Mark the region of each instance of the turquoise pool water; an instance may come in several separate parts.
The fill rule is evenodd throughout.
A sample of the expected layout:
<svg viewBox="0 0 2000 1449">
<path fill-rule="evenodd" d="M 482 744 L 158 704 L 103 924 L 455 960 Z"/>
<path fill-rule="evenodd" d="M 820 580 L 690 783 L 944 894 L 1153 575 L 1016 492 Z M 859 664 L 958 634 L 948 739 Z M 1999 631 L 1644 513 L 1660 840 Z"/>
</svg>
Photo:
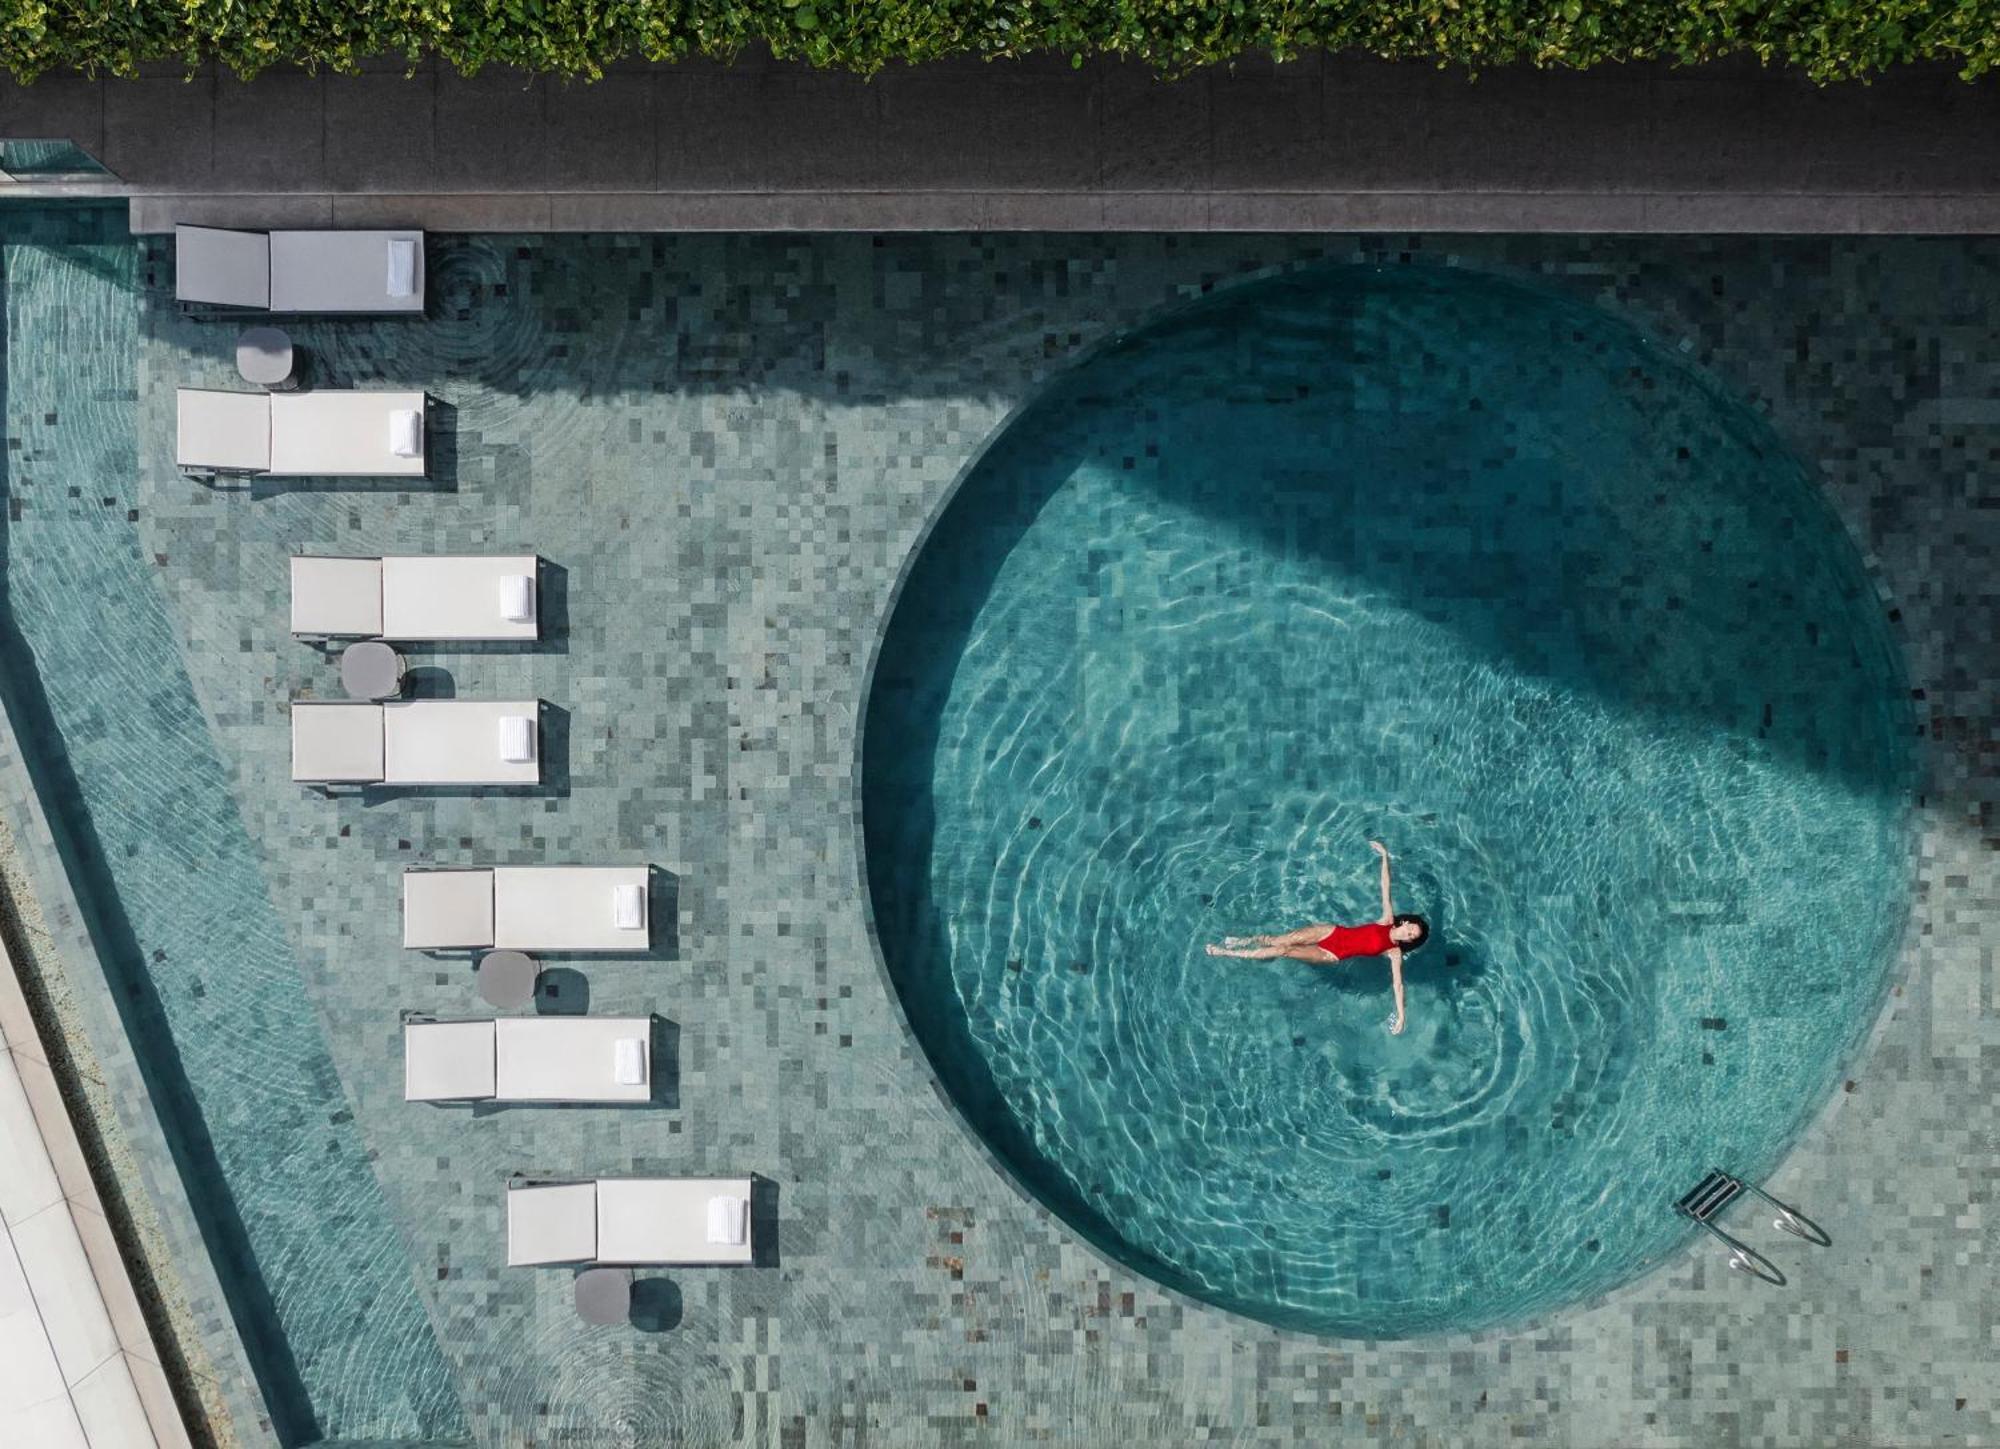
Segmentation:
<svg viewBox="0 0 2000 1449">
<path fill-rule="evenodd" d="M 968 1120 L 1021 1182 L 1109 1254 L 1180 1289 L 1261 1319 L 1335 1336 L 1392 1337 L 1512 1322 L 1616 1286 L 1688 1241 L 1668 1206 L 1710 1163 L 1757 1175 L 1778 1163 L 1874 1017 L 1907 911 L 1913 743 L 1898 659 L 1857 554 L 1810 479 L 1758 419 L 1615 319 L 1538 292 L 1461 272 L 1413 268 L 1323 270 L 1228 291 L 1105 348 L 1016 416 L 972 469 L 911 568 L 875 668 L 862 764 L 867 872 L 882 952 L 911 1024 Z M 1221 963 L 1201 951 L 1221 935 L 1373 917 L 1373 836 L 1397 852 L 1397 906 L 1426 912 L 1438 934 L 1409 964 L 1409 1030 L 1392 1038 L 1386 966 Z"/>
<path fill-rule="evenodd" d="M 138 467 L 135 372 L 143 307 L 134 243 L 112 211 L 0 208 L 0 279 L 5 288 L 4 383 L 4 616 L 0 652 L 9 708 L 43 797 L 62 835 L 81 902 L 228 1302 L 195 1304 L 197 1315 L 231 1314 L 283 1443 L 463 1438 L 468 1427 L 417 1289 L 408 1250 L 385 1202 L 294 954 L 186 669 L 160 580 L 171 561 L 143 548 L 139 526 L 148 509 L 183 507 L 193 485 L 171 478 L 154 494 Z"/>
</svg>

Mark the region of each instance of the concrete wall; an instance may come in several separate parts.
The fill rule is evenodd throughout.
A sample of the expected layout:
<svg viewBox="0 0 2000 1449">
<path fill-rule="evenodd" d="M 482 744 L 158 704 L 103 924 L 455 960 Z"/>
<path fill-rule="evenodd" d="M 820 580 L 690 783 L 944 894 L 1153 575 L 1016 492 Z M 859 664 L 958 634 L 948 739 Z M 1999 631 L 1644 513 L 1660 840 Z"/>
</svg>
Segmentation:
<svg viewBox="0 0 2000 1449">
<path fill-rule="evenodd" d="M 1511 68 L 1482 75 L 1317 54 L 1279 66 L 1259 57 L 1169 83 L 1134 65 L 1100 61 L 1075 70 L 1061 57 L 1006 63 L 949 62 L 860 79 L 753 56 L 733 64 L 621 65 L 593 84 L 491 70 L 467 79 L 433 63 L 378 62 L 354 77 L 272 71 L 247 84 L 214 70 L 163 69 L 133 81 L 50 76 L 26 88 L 0 82 L 0 136 L 72 138 L 106 162 L 134 198 L 134 226 L 157 231 L 182 218 L 355 225 L 394 220 L 453 230 L 1238 230 L 1990 232 L 2000 228 L 2000 83 L 1962 81 L 1947 67 L 1910 67 L 1870 85 L 1819 86 L 1743 62 L 1686 70 L 1639 64 L 1580 73 Z"/>
</svg>

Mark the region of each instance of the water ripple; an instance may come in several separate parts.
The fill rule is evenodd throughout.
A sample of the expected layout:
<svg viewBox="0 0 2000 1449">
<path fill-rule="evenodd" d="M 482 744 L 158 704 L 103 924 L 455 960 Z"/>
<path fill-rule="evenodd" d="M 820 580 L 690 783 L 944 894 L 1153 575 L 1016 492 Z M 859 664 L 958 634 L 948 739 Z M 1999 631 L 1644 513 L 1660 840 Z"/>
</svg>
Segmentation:
<svg viewBox="0 0 2000 1449">
<path fill-rule="evenodd" d="M 966 1114 L 1027 1184 L 1110 1252 L 1172 1284 L 1274 1322 L 1380 1337 L 1516 1318 L 1629 1277 L 1681 1241 L 1663 1202 L 1714 1156 L 1754 1170 L 1789 1142 L 1878 998 L 1901 918 L 1909 750 L 1899 732 L 1898 668 L 1838 522 L 1756 422 L 1605 317 L 1474 278 L 1344 272 L 1244 289 L 1113 347 L 1060 383 L 995 442 L 916 564 L 882 652 L 867 723 L 864 804 L 870 879 L 884 951 L 912 1023 Z M 1219 936 L 1374 915 L 1373 836 L 1398 851 L 1398 904 L 1430 916 L 1439 939 L 1409 963 L 1409 1030 L 1392 1037 L 1386 965 L 1218 962 L 1201 949 Z"/>
</svg>

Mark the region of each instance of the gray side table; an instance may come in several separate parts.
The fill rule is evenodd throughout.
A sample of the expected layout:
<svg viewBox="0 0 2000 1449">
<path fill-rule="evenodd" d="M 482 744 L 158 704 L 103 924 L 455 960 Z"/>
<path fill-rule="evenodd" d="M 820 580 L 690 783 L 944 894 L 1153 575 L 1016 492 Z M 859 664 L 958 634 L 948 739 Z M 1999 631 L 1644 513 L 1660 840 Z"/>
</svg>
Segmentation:
<svg viewBox="0 0 2000 1449">
<path fill-rule="evenodd" d="M 296 389 L 295 354 L 289 334 L 276 327 L 260 326 L 247 329 L 239 336 L 236 353 L 237 367 L 244 380 L 274 391 L 289 391 Z"/>
<path fill-rule="evenodd" d="M 380 700 L 392 698 L 401 693 L 404 663 L 393 648 L 379 641 L 365 641 L 348 646 L 341 654 L 340 669 L 343 688 L 350 698 L 360 700 Z"/>
<path fill-rule="evenodd" d="M 486 953 L 477 966 L 477 983 L 480 996 L 491 1006 L 505 1009 L 525 1006 L 532 999 L 539 970 L 538 963 L 526 953 L 513 950 L 499 950 Z"/>
<path fill-rule="evenodd" d="M 574 1300 L 577 1313 L 586 1323 L 602 1326 L 616 1325 L 630 1321 L 633 1275 L 630 1268 L 591 1267 L 581 1270 L 574 1279 Z"/>
</svg>

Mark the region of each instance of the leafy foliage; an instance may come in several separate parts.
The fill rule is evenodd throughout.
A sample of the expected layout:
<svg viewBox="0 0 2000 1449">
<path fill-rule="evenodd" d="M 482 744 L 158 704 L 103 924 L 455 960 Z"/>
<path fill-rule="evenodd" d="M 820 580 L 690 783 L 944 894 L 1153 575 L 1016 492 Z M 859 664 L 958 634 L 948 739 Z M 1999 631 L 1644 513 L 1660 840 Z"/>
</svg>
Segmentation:
<svg viewBox="0 0 2000 1449">
<path fill-rule="evenodd" d="M 1950 59 L 1970 78 L 2000 62 L 2000 0 L 0 0 L 0 63 L 24 80 L 57 68 L 132 75 L 142 63 L 218 60 L 245 77 L 280 62 L 349 72 L 361 57 L 438 55 L 463 72 L 497 64 L 594 78 L 606 62 L 629 56 L 665 61 L 696 54 L 725 58 L 754 43 L 819 66 L 873 72 L 888 64 L 967 54 L 998 58 L 1036 52 L 1133 57 L 1171 75 L 1257 49 L 1287 57 L 1312 48 L 1484 67 L 1515 61 L 1572 68 L 1631 59 L 1697 62 L 1740 53 L 1798 66 L 1820 82 L 1866 76 L 1914 59 Z"/>
</svg>

